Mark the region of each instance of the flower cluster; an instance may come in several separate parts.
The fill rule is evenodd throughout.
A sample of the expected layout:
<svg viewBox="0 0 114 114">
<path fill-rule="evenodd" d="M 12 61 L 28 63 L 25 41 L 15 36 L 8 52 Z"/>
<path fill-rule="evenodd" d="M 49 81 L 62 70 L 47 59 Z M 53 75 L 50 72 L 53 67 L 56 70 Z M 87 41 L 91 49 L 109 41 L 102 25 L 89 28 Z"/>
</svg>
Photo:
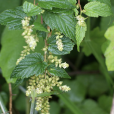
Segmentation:
<svg viewBox="0 0 114 114">
<path fill-rule="evenodd" d="M 56 86 L 58 86 L 60 90 L 65 91 L 65 92 L 70 90 L 70 88 L 68 86 L 64 85 L 62 87 L 62 83 L 64 82 L 60 81 L 59 82 L 59 77 L 57 76 L 48 76 L 47 74 L 45 75 L 34 76 L 29 79 L 29 86 L 27 87 L 26 96 L 31 96 L 32 91 L 35 90 L 35 91 L 37 95 L 43 93 L 48 92 L 46 93 L 51 93 L 49 92 L 53 91 L 53 87 Z M 36 111 L 41 110 L 41 114 L 49 114 L 49 108 L 50 110 L 49 106 L 50 108 L 49 103 L 49 98 L 51 98 L 51 96 L 39 97 L 36 96 L 36 108 L 34 109 L 38 110 Z"/>
<path fill-rule="evenodd" d="M 63 44 L 61 38 L 64 36 L 60 34 L 62 33 L 57 32 L 54 34 L 58 35 L 56 37 L 56 41 L 57 47 L 59 51 L 63 51 Z"/>
<path fill-rule="evenodd" d="M 77 25 L 78 24 L 80 26 L 86 26 L 85 23 L 85 18 L 80 15 L 79 15 L 76 17 L 78 21 Z"/>
<path fill-rule="evenodd" d="M 61 69 L 61 67 L 64 68 L 64 69 L 69 67 L 69 66 L 66 62 L 62 63 L 62 59 L 58 59 L 57 56 L 53 56 L 51 53 L 48 57 L 48 58 L 52 64 L 53 63 L 55 62 L 55 66 L 58 67 L 58 65 Z"/>
<path fill-rule="evenodd" d="M 21 52 L 21 57 L 17 60 L 16 65 L 23 59 L 24 59 L 24 57 L 30 53 L 30 50 L 34 51 L 34 50 L 37 45 L 38 40 L 37 35 L 34 35 L 32 34 L 33 30 L 32 29 L 34 25 L 29 25 L 30 17 L 25 17 L 23 21 L 22 19 L 22 26 L 24 30 L 24 32 L 22 34 L 23 38 L 24 37 L 27 44 L 27 46 L 23 46 L 24 50 L 22 51 Z"/>
</svg>

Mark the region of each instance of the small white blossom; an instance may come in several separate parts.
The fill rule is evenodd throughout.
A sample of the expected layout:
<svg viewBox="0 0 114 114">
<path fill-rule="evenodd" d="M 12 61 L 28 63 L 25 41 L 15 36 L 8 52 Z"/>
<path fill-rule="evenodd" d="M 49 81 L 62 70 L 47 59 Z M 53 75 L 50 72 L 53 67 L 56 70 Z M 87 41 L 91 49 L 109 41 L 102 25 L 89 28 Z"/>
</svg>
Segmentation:
<svg viewBox="0 0 114 114">
<path fill-rule="evenodd" d="M 40 89 L 38 88 L 37 87 L 36 91 L 39 95 L 40 94 L 44 92 Z"/>
<path fill-rule="evenodd" d="M 61 65 L 64 69 L 69 67 L 69 63 L 68 65 L 65 61 L 65 63 L 62 63 Z"/>
<path fill-rule="evenodd" d="M 59 89 L 66 92 L 72 89 L 69 88 L 71 87 L 69 87 L 65 85 L 64 86 L 60 86 Z"/>
</svg>

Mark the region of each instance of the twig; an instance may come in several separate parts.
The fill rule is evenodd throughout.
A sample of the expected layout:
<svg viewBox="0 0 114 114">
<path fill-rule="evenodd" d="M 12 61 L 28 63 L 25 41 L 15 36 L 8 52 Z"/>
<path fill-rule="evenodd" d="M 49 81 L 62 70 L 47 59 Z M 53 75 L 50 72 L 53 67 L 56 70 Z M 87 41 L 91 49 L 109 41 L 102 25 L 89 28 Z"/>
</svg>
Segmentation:
<svg viewBox="0 0 114 114">
<path fill-rule="evenodd" d="M 12 90 L 11 83 L 9 83 L 9 93 L 10 97 L 9 106 L 9 110 L 10 114 L 12 114 Z"/>
<path fill-rule="evenodd" d="M 43 19 L 41 15 L 41 24 L 43 24 Z"/>
<path fill-rule="evenodd" d="M 80 6 L 80 11 L 82 11 L 81 4 L 80 5 L 80 0 L 78 0 L 79 8 Z"/>
<path fill-rule="evenodd" d="M 34 1 L 34 6 L 35 4 L 35 0 Z"/>
</svg>

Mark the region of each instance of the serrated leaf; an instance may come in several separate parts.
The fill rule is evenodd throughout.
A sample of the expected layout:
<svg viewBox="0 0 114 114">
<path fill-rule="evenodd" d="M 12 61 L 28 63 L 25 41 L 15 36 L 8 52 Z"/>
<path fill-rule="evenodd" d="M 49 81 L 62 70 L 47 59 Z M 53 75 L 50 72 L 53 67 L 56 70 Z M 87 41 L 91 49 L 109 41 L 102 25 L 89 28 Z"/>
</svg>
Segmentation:
<svg viewBox="0 0 114 114">
<path fill-rule="evenodd" d="M 48 73 L 54 76 L 57 76 L 63 78 L 70 78 L 70 77 L 64 69 L 59 67 L 55 67 L 53 64 L 49 66 L 48 66 L 47 70 L 48 68 Z"/>
<path fill-rule="evenodd" d="M 74 43 L 67 37 L 63 36 L 63 38 L 61 38 L 63 45 L 63 51 L 59 51 L 57 47 L 56 40 L 57 42 L 56 37 L 56 35 L 51 36 L 50 39 L 49 37 L 47 41 L 48 45 L 48 50 L 54 54 L 57 55 L 62 55 L 69 54 L 71 50 L 73 50 Z"/>
<path fill-rule="evenodd" d="M 24 80 L 25 79 L 17 79 L 14 85 L 15 87 L 14 88 L 22 84 Z"/>
<path fill-rule="evenodd" d="M 107 4 L 108 5 L 111 7 L 111 3 L 110 0 L 87 0 L 91 2 L 92 2 L 96 1 Z"/>
<path fill-rule="evenodd" d="M 25 13 L 29 16 L 34 16 L 40 14 L 42 11 L 43 10 L 39 7 L 33 4 L 26 1 L 25 1 L 23 5 L 23 9 Z"/>
<path fill-rule="evenodd" d="M 21 78 L 22 79 L 27 78 L 34 75 L 38 76 L 38 75 L 43 73 L 44 72 L 46 67 L 47 67 L 47 63 L 43 61 L 43 56 L 39 53 L 34 53 L 27 55 L 22 61 L 21 60 L 17 66 L 16 66 L 11 75 L 11 78 Z"/>
<path fill-rule="evenodd" d="M 54 9 L 50 10 L 50 12 L 57 13 L 61 13 L 65 15 L 66 14 L 67 15 L 75 13 L 72 11 L 74 10 L 66 9 L 52 8 Z"/>
<path fill-rule="evenodd" d="M 84 39 L 87 28 L 86 23 L 85 26 L 80 26 L 78 23 L 76 26 L 76 36 L 77 46 L 77 50 L 80 51 L 79 47 L 83 39 Z"/>
<path fill-rule="evenodd" d="M 91 2 L 85 5 L 84 8 L 86 12 L 84 13 L 87 15 L 91 17 L 96 17 L 101 16 L 106 17 L 112 15 L 112 12 L 110 7 L 106 4 L 98 2 L 94 1 L 96 2 Z"/>
<path fill-rule="evenodd" d="M 68 2 L 72 3 L 74 6 L 77 2 L 77 0 L 68 0 Z"/>
<path fill-rule="evenodd" d="M 22 27 L 21 20 L 25 18 L 23 17 L 26 17 L 26 14 L 24 12 L 22 7 L 17 7 L 16 9 L 12 10 L 13 9 L 7 10 L 6 10 L 0 14 L 0 24 L 5 25 L 6 25 L 10 28 L 8 29 L 14 29 L 12 30 L 17 29 L 22 29 Z"/>
<path fill-rule="evenodd" d="M 73 15 L 55 14 L 50 12 L 46 12 L 43 14 L 43 18 L 46 24 L 53 30 L 53 29 L 57 29 L 58 30 L 66 36 L 70 38 L 75 42 L 76 41 L 75 38 L 75 30 L 76 20 Z"/>
<path fill-rule="evenodd" d="M 48 9 L 52 9 L 53 7 L 58 8 L 66 9 L 70 9 L 74 8 L 74 5 L 69 2 L 67 1 L 69 0 L 38 0 L 38 5 L 43 8 Z"/>
<path fill-rule="evenodd" d="M 34 22 L 34 29 L 41 31 L 48 32 L 49 32 L 42 24 L 38 22 Z"/>
<path fill-rule="evenodd" d="M 16 65 L 17 58 L 18 59 L 19 59 L 22 49 L 23 51 L 23 46 L 25 46 L 26 45 L 25 40 L 21 34 L 22 34 L 23 30 L 18 30 L 12 31 L 7 29 L 9 28 L 6 28 L 3 33 L 1 39 L 1 44 L 2 46 L 0 56 L 0 65 L 2 72 L 3 77 L 4 77 L 8 84 L 9 83 L 14 83 L 15 81 L 14 77 L 12 80 L 12 78 L 10 79 L 11 74 Z M 35 49 L 35 52 L 38 52 L 43 54 L 43 51 L 41 50 L 44 46 L 44 42 L 42 37 L 39 38 L 40 44 L 39 42 Z"/>
<path fill-rule="evenodd" d="M 105 36 L 107 40 L 108 38 L 108 41 L 107 41 L 109 45 L 106 49 L 104 53 L 104 55 L 106 59 L 106 64 L 109 71 L 114 71 L 114 31 L 113 33 L 114 29 L 114 26 L 111 27 L 106 31 Z M 107 46 L 106 42 L 105 45 Z M 109 43 L 110 40 L 110 45 Z"/>
</svg>

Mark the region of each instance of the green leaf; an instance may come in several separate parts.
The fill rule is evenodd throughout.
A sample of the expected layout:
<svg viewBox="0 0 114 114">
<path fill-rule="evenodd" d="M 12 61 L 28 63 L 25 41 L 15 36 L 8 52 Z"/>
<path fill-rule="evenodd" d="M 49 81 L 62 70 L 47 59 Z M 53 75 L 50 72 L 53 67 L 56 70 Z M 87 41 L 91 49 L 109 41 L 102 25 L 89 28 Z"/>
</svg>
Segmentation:
<svg viewBox="0 0 114 114">
<path fill-rule="evenodd" d="M 105 42 L 106 49 L 104 53 L 104 55 L 106 59 L 106 62 L 105 60 L 108 70 L 110 71 L 114 71 L 114 36 L 113 38 L 114 34 L 114 31 L 113 33 L 114 29 L 114 26 L 111 27 L 106 31 L 105 36 L 108 41 L 107 42 L 111 41 L 110 42 L 110 43 L 108 47 L 107 48 L 107 44 Z"/>
<path fill-rule="evenodd" d="M 85 101 L 82 106 L 81 108 L 84 114 L 109 114 L 107 113 L 101 108 L 99 106 L 94 100 L 88 99 L 86 100 Z"/>
<path fill-rule="evenodd" d="M 48 66 L 47 70 L 48 68 L 48 73 L 54 76 L 57 76 L 63 78 L 70 78 L 70 77 L 64 69 L 59 67 L 56 67 L 52 64 L 49 66 Z"/>
<path fill-rule="evenodd" d="M 17 66 L 16 66 L 11 75 L 11 78 L 19 78 L 24 79 L 22 78 L 27 78 L 34 75 L 38 76 L 38 75 L 43 73 L 45 70 L 47 66 L 47 62 L 46 64 L 43 60 L 43 56 L 39 53 L 34 53 L 27 55 L 22 61 L 21 60 Z"/>
<path fill-rule="evenodd" d="M 63 94 L 58 94 L 58 96 L 64 103 L 70 111 L 74 114 L 83 114 L 81 110 L 78 108 L 76 104 L 69 100 L 69 97 L 65 94 L 67 93 L 61 93 Z M 60 92 L 62 91 L 58 90 L 60 89 L 56 87 L 55 89 Z"/>
<path fill-rule="evenodd" d="M 39 7 L 35 5 L 33 5 L 33 4 L 26 1 L 25 1 L 23 5 L 23 9 L 25 13 L 29 16 L 34 16 L 40 14 L 43 10 Z"/>
<path fill-rule="evenodd" d="M 88 28 L 86 36 L 83 43 L 84 43 L 83 47 L 85 44 L 87 48 L 88 46 L 88 50 L 90 50 L 91 54 L 93 54 L 97 60 L 100 65 L 102 69 L 101 72 L 105 77 L 110 88 L 111 90 L 111 84 L 112 86 L 113 82 L 107 70 L 104 60 L 102 56 L 101 45 L 97 45 L 101 43 L 100 41 L 99 43 L 100 40 L 97 41 L 97 35 L 95 32 L 91 37 L 90 34 L 90 19 L 89 21 L 90 17 L 87 22 L 88 24 Z M 94 41 L 93 38 L 96 39 L 97 42 Z"/>
<path fill-rule="evenodd" d="M 57 13 L 61 13 L 65 15 L 69 15 L 73 14 L 73 10 L 68 9 L 64 9 L 54 8 L 51 10 L 50 11 L 50 12 Z"/>
<path fill-rule="evenodd" d="M 101 49 L 101 45 L 105 42 L 104 33 L 104 31 L 102 31 L 97 27 L 91 31 L 90 34 L 90 39 L 84 39 L 83 43 L 82 41 L 83 51 L 86 55 L 87 56 L 91 55 L 92 53 L 92 51 L 89 45 L 88 46 L 89 41 L 94 47 L 95 48 L 96 48 L 97 53 L 102 53 Z M 97 34 L 96 35 L 96 33 L 97 33 Z"/>
<path fill-rule="evenodd" d="M 63 36 L 63 38 L 61 38 L 63 45 L 63 51 L 59 51 L 57 47 L 56 40 L 56 35 L 51 36 L 50 39 L 49 37 L 47 42 L 48 44 L 48 50 L 54 54 L 57 55 L 62 55 L 69 54 L 71 50 L 73 50 L 74 43 L 67 37 Z"/>
<path fill-rule="evenodd" d="M 50 111 L 49 109 L 50 113 L 51 114 L 60 114 L 61 108 L 59 104 L 57 102 L 51 101 L 50 104 Z"/>
<path fill-rule="evenodd" d="M 23 17 L 26 17 L 26 14 L 24 12 L 22 7 L 17 7 L 16 9 L 12 10 L 13 9 L 7 10 L 6 10 L 0 14 L 0 24 L 5 25 L 6 25 L 10 28 L 8 29 L 14 29 L 12 30 L 17 29 L 22 29 L 22 27 L 21 20 L 25 18 Z"/>
<path fill-rule="evenodd" d="M 73 80 L 68 81 L 70 80 L 66 80 L 62 83 L 65 85 L 67 85 L 72 89 L 65 94 L 68 94 L 68 99 L 69 97 L 70 101 L 77 103 L 81 103 L 85 98 L 87 91 L 87 87 L 83 84 L 85 83 L 80 83 L 79 81 L 75 80 L 71 81 Z M 87 78 L 87 77 L 86 76 L 86 78 Z"/>
<path fill-rule="evenodd" d="M 21 94 L 18 95 L 16 101 L 15 99 L 14 104 L 17 110 L 22 111 L 24 111 L 26 107 L 25 103 L 26 101 L 26 96 L 25 95 L 21 93 Z"/>
<path fill-rule="evenodd" d="M 96 1 L 102 3 L 104 3 L 110 6 L 111 8 L 111 4 L 110 0 L 87 0 L 91 2 L 92 2 Z"/>
<path fill-rule="evenodd" d="M 102 95 L 102 94 L 107 92 L 109 88 L 105 78 L 99 75 L 100 76 L 96 75 L 93 75 L 89 76 L 89 77 L 88 81 L 89 79 L 89 84 L 90 84 L 88 88 L 88 94 L 92 97 L 97 97 L 101 95 Z"/>
<path fill-rule="evenodd" d="M 96 17 L 101 16 L 106 17 L 112 15 L 112 12 L 110 7 L 106 4 L 98 2 L 94 1 L 96 2 L 91 2 L 85 5 L 84 8 L 86 12 L 84 13 L 87 15 L 91 17 Z"/>
<path fill-rule="evenodd" d="M 77 46 L 77 50 L 80 51 L 79 47 L 81 43 L 85 36 L 85 33 L 87 29 L 86 23 L 85 26 L 80 26 L 78 23 L 76 26 L 76 36 Z"/>
<path fill-rule="evenodd" d="M 12 72 L 16 65 L 17 58 L 18 59 L 19 59 L 22 49 L 23 51 L 23 46 L 25 46 L 26 45 L 25 40 L 21 34 L 22 34 L 23 30 L 18 30 L 12 31 L 7 29 L 9 28 L 6 28 L 3 33 L 2 35 L 1 44 L 2 46 L 0 56 L 0 65 L 2 72 L 4 78 L 6 79 L 7 83 L 14 83 L 15 81 L 15 79 L 10 78 Z M 43 51 L 41 50 L 44 46 L 44 42 L 42 36 L 40 39 L 39 37 L 40 44 L 39 42 L 35 49 L 35 52 L 38 52 L 43 54 Z"/>
<path fill-rule="evenodd" d="M 68 0 L 68 2 L 72 3 L 74 6 L 77 2 L 77 0 Z"/>
<path fill-rule="evenodd" d="M 20 0 L 12 0 L 12 2 L 8 0 L 3 0 L 5 1 L 1 0 L 0 1 L 0 5 L 1 3 L 0 8 L 0 13 L 7 9 L 15 8 L 16 7 L 20 5 Z"/>
<path fill-rule="evenodd" d="M 58 8 L 66 9 L 70 9 L 74 8 L 74 4 L 73 6 L 70 2 L 67 1 L 69 0 L 38 0 L 38 5 L 43 8 L 48 9 L 52 9 L 53 7 Z"/>
<path fill-rule="evenodd" d="M 15 87 L 14 88 L 22 84 L 24 80 L 25 79 L 17 79 L 14 85 Z"/>
<path fill-rule="evenodd" d="M 36 21 L 35 23 L 34 21 L 34 29 L 41 31 L 48 32 L 48 30 L 40 23 Z"/>
<path fill-rule="evenodd" d="M 43 14 L 43 18 L 46 24 L 53 30 L 53 29 L 57 29 L 58 30 L 62 33 L 67 37 L 71 38 L 74 42 L 76 41 L 75 38 L 75 30 L 76 20 L 73 15 L 58 14 L 55 14 L 50 12 L 46 12 Z"/>
<path fill-rule="evenodd" d="M 99 97 L 98 102 L 99 106 L 103 109 L 109 113 L 110 113 L 110 110 L 112 105 L 113 97 L 104 95 L 103 95 Z"/>
<path fill-rule="evenodd" d="M 1 96 L 3 101 L 5 105 L 6 106 L 8 102 L 8 94 L 6 92 L 2 92 L 1 90 L 0 95 Z"/>
<path fill-rule="evenodd" d="M 2 112 L 3 113 L 4 113 L 8 112 L 3 101 L 1 94 L 0 95 L 0 105 L 1 103 L 0 108 Z"/>
</svg>

